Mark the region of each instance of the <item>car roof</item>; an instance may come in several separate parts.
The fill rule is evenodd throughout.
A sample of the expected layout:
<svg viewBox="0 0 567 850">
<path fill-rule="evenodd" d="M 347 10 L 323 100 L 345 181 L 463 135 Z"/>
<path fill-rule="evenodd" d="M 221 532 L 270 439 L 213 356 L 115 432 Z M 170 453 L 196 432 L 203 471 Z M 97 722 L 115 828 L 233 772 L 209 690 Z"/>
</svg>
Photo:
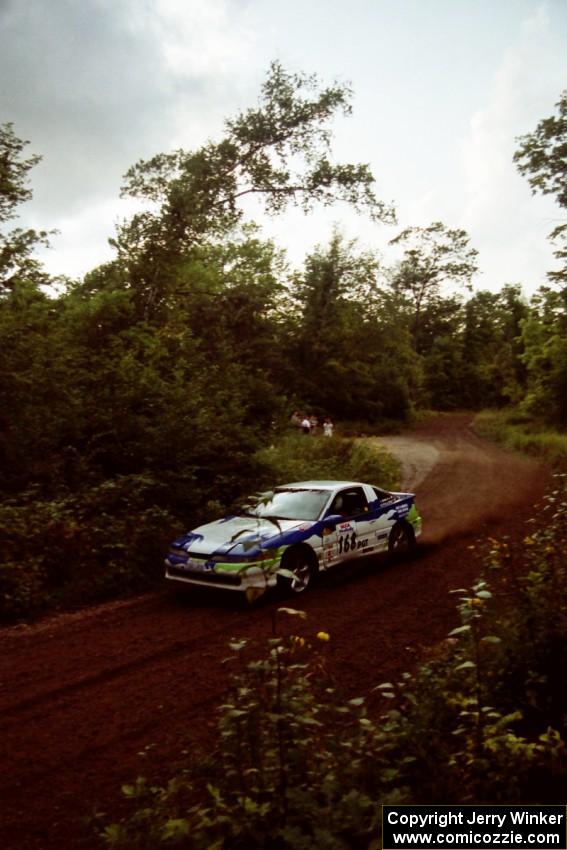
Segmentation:
<svg viewBox="0 0 567 850">
<path fill-rule="evenodd" d="M 322 490 L 327 490 L 331 491 L 338 488 L 357 486 L 366 486 L 359 482 L 336 480 L 310 480 L 308 481 L 293 482 L 281 485 L 275 488 L 277 490 L 288 489 L 303 489 L 307 490 L 311 489 Z"/>
</svg>

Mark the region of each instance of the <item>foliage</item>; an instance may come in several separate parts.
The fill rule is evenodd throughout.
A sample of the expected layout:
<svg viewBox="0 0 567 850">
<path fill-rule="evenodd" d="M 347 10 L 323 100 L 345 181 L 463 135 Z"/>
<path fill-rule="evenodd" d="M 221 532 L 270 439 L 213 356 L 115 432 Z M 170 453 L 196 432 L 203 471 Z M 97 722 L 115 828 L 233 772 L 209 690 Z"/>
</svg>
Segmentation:
<svg viewBox="0 0 567 850">
<path fill-rule="evenodd" d="M 567 426 L 567 310 L 567 287 L 560 292 L 553 291 L 548 288 L 541 288 L 532 301 L 532 309 L 521 324 L 523 349 L 522 360 L 525 365 L 527 377 L 527 390 L 522 403 L 523 408 L 536 419 L 563 427 Z"/>
<path fill-rule="evenodd" d="M 558 472 L 555 476 L 555 488 L 545 497 L 538 516 L 531 520 L 529 530 L 523 541 L 526 571 L 519 576 L 517 590 L 518 604 L 505 619 L 507 640 L 498 673 L 501 699 L 514 699 L 522 715 L 522 727 L 532 732 L 554 726 L 565 739 L 567 715 L 567 701 L 563 685 L 567 674 L 567 596 L 566 592 L 567 566 L 565 555 L 567 539 L 567 474 Z M 509 554 L 505 546 L 495 544 L 492 554 L 492 570 L 505 571 Z"/>
<path fill-rule="evenodd" d="M 555 711 L 565 711 L 564 701 L 555 692 L 552 698 L 554 710 L 542 715 L 535 726 L 529 722 L 526 707 L 529 676 L 537 675 L 535 667 L 527 672 L 528 655 L 518 642 L 519 618 L 495 617 L 489 605 L 493 595 L 485 580 L 479 580 L 472 588 L 459 590 L 461 625 L 450 631 L 447 647 L 440 658 L 420 667 L 414 676 L 407 674 L 383 692 L 397 702 L 384 717 L 384 730 L 393 760 L 411 752 L 412 758 L 402 778 L 413 802 L 433 803 L 440 799 L 455 803 L 470 803 L 480 799 L 506 803 L 518 803 L 533 799 L 555 801 L 557 794 L 556 782 L 565 777 L 565 730 Z M 513 688 L 508 661 L 513 652 L 517 653 L 515 669 L 518 675 Z"/>
<path fill-rule="evenodd" d="M 288 73 L 276 61 L 271 66 L 263 87 L 259 106 L 245 111 L 227 122 L 225 136 L 219 143 L 210 142 L 195 152 L 180 151 L 158 155 L 146 162 L 139 162 L 128 171 L 122 194 L 149 202 L 150 206 L 120 228 L 114 243 L 118 250 L 118 262 L 127 267 L 138 307 L 147 319 L 165 306 L 170 295 L 178 289 L 177 274 L 179 262 L 196 247 L 210 240 L 225 237 L 240 223 L 243 215 L 241 199 L 250 197 L 262 200 L 268 214 L 280 213 L 291 203 L 308 210 L 315 205 L 342 201 L 367 212 L 377 221 L 393 220 L 393 211 L 376 198 L 373 189 L 374 178 L 366 165 L 336 164 L 331 161 L 329 120 L 338 112 L 350 113 L 350 90 L 338 83 L 322 89 L 316 77 Z"/>
<path fill-rule="evenodd" d="M 480 407 L 501 406 L 505 403 L 516 402 L 525 394 L 526 370 L 523 360 L 524 346 L 521 336 L 522 321 L 528 316 L 529 308 L 521 293 L 520 287 L 508 285 L 499 293 L 480 291 L 467 301 L 465 308 L 465 325 L 463 330 L 462 359 L 459 365 L 460 377 L 464 385 L 463 395 L 466 406 L 476 409 Z"/>
<path fill-rule="evenodd" d="M 222 773 L 209 763 L 205 799 L 195 803 L 195 788 L 188 774 L 171 782 L 167 788 L 151 788 L 142 780 L 124 790 L 139 808 L 131 822 L 107 826 L 103 836 L 108 847 L 121 848 L 173 846 L 197 848 L 296 848 L 319 847 L 336 848 L 369 847 L 377 834 L 379 809 L 374 792 L 381 769 L 375 728 L 367 717 L 363 698 L 343 701 L 326 681 L 323 658 L 303 637 L 272 638 L 263 659 L 245 660 L 246 641 L 231 643 L 239 669 L 226 702 L 220 709 L 219 738 Z M 329 636 L 322 631 L 317 636 L 324 644 Z M 298 613 L 290 609 L 281 609 L 291 615 Z M 312 651 L 310 664 L 306 652 Z"/>
<path fill-rule="evenodd" d="M 249 654 L 246 640 L 231 642 L 237 669 L 228 698 L 220 708 L 217 752 L 198 773 L 191 764 L 165 787 L 151 787 L 142 779 L 123 789 L 136 808 L 132 817 L 106 827 L 102 836 L 107 847 L 136 849 L 172 846 L 198 848 L 378 848 L 380 804 L 472 803 L 482 799 L 500 803 L 561 802 L 567 777 L 566 750 L 567 599 L 565 557 L 567 507 L 565 477 L 559 477 L 531 534 L 524 541 L 525 572 L 511 572 L 512 554 L 507 542 L 490 539 L 482 544 L 486 573 L 496 585 L 493 593 L 487 577 L 478 579 L 471 588 L 457 590 L 459 622 L 432 661 L 374 688 L 379 710 L 371 712 L 364 697 L 345 698 L 327 678 L 324 651 L 312 647 L 309 626 L 286 638 L 275 636 L 261 655 Z M 302 622 L 306 613 L 288 608 L 279 609 L 274 625 L 284 616 Z M 319 647 L 332 643 L 332 635 L 318 632 Z"/>
<path fill-rule="evenodd" d="M 25 160 L 22 156 L 24 148 L 28 143 L 19 139 L 15 134 L 11 123 L 0 125 L 0 227 L 17 216 L 16 207 L 31 198 L 31 191 L 27 186 L 28 175 L 32 168 L 39 163 L 41 157 L 34 155 Z M 47 280 L 36 260 L 31 257 L 32 250 L 39 244 L 48 245 L 48 232 L 17 228 L 4 233 L 0 228 L 0 297 L 12 288 L 18 279 L 32 279 L 42 282 Z"/>
<path fill-rule="evenodd" d="M 561 468 L 567 467 L 567 435 L 547 427 L 534 421 L 530 415 L 513 410 L 505 411 L 485 411 L 475 417 L 475 429 L 481 435 L 500 442 L 508 448 L 542 458 Z"/>
<path fill-rule="evenodd" d="M 158 506 L 163 488 L 157 481 L 142 476 L 122 476 L 82 491 L 80 501 L 72 494 L 49 501 L 42 501 L 34 489 L 17 498 L 5 500 L 0 506 L 0 619 L 11 619 L 38 613 L 61 602 L 67 604 L 84 604 L 147 588 L 162 574 L 162 555 L 174 529 L 174 517 L 167 509 Z"/>
<path fill-rule="evenodd" d="M 301 434 L 291 434 L 280 440 L 277 444 L 258 452 L 256 458 L 264 469 L 264 482 L 267 486 L 275 481 L 286 482 L 315 479 L 365 481 L 372 482 L 387 489 L 395 489 L 399 482 L 399 466 L 393 457 L 373 444 L 358 439 L 334 437 L 330 438 L 306 436 Z"/>
<path fill-rule="evenodd" d="M 425 353 L 428 348 L 427 339 L 435 335 L 427 334 L 425 325 L 430 311 L 439 309 L 442 285 L 449 283 L 461 285 L 470 289 L 472 278 L 478 269 L 476 258 L 478 252 L 469 246 L 469 237 L 464 230 L 447 228 L 442 222 L 435 222 L 426 228 L 408 227 L 392 240 L 391 244 L 403 246 L 403 257 L 393 275 L 392 288 L 407 303 L 411 316 L 411 330 L 415 348 L 420 353 Z M 453 309 L 459 303 L 453 299 Z"/>
<path fill-rule="evenodd" d="M 299 395 L 310 400 L 310 404 L 338 418 L 380 420 L 386 418 L 405 420 L 411 416 L 413 405 L 412 397 L 418 363 L 411 346 L 408 332 L 397 316 L 382 306 L 383 296 L 378 283 L 379 260 L 374 254 L 358 250 L 355 242 L 346 242 L 339 232 L 335 231 L 327 247 L 320 246 L 306 258 L 305 271 L 294 277 L 292 295 L 300 316 L 291 340 L 291 358 L 294 365 L 294 382 Z"/>
<path fill-rule="evenodd" d="M 514 160 L 521 174 L 527 177 L 533 192 L 554 195 L 561 209 L 567 209 L 567 91 L 564 91 L 556 105 L 559 114 L 541 120 L 534 131 L 517 139 L 520 145 L 514 156 Z M 567 283 L 567 248 L 562 244 L 554 255 L 563 262 L 563 268 L 548 273 L 550 280 L 563 284 Z M 563 223 L 556 227 L 550 235 L 551 239 L 564 243 L 567 233 L 567 224 Z"/>
</svg>

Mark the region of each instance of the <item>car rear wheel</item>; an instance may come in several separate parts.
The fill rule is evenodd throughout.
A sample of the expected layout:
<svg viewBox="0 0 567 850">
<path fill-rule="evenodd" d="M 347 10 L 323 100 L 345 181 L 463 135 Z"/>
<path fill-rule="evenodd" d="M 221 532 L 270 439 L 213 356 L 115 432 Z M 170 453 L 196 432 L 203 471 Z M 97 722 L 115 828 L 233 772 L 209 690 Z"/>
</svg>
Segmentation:
<svg viewBox="0 0 567 850">
<path fill-rule="evenodd" d="M 278 576 L 278 583 L 294 593 L 300 593 L 305 591 L 310 585 L 315 577 L 317 571 L 314 558 L 307 548 L 303 547 L 288 551 L 282 560 L 282 568 L 294 576 Z"/>
<path fill-rule="evenodd" d="M 395 524 L 389 536 L 388 547 L 389 553 L 395 557 L 402 558 L 411 553 L 415 546 L 415 538 L 412 527 L 407 523 L 400 522 Z"/>
</svg>

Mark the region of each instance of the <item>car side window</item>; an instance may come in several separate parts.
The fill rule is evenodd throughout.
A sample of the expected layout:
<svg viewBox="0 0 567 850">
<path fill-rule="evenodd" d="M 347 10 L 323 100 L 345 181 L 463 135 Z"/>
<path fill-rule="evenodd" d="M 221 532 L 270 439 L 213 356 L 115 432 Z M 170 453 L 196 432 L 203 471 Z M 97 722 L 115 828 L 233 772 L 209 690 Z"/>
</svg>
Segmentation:
<svg viewBox="0 0 567 850">
<path fill-rule="evenodd" d="M 365 493 L 361 487 L 355 487 L 340 491 L 335 497 L 328 512 L 331 515 L 338 514 L 345 518 L 360 515 L 368 511 L 368 502 Z"/>
<path fill-rule="evenodd" d="M 395 501 L 396 497 L 391 494 L 390 492 L 382 490 L 377 487 L 372 487 L 373 490 L 377 498 L 381 504 L 386 504 Z"/>
</svg>

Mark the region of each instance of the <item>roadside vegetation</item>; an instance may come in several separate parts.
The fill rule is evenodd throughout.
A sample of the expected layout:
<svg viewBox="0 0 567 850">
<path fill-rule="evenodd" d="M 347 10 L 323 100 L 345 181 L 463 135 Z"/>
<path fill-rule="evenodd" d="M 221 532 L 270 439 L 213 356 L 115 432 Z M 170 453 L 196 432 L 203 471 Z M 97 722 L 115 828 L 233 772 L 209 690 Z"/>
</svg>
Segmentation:
<svg viewBox="0 0 567 850">
<path fill-rule="evenodd" d="M 549 426 L 515 410 L 485 411 L 475 417 L 475 429 L 480 435 L 501 443 L 507 448 L 525 453 L 540 458 L 558 468 L 567 468 L 567 433 L 553 428 Z"/>
<path fill-rule="evenodd" d="M 323 86 L 315 77 L 290 73 L 275 62 L 267 74 L 258 104 L 226 121 L 222 137 L 194 151 L 177 150 L 134 164 L 125 175 L 122 193 L 140 202 L 139 211 L 118 226 L 113 239 L 115 258 L 76 281 L 50 278 L 34 256 L 34 249 L 49 240 L 49 232 L 12 227 L 20 204 L 30 200 L 29 178 L 38 162 L 9 123 L 0 129 L 0 620 L 27 617 L 54 605 L 79 604 L 150 586 L 161 573 L 162 554 L 171 535 L 213 517 L 243 495 L 285 479 L 329 475 L 367 479 L 389 485 L 391 462 L 372 458 L 357 443 L 303 444 L 288 435 L 292 410 L 333 418 L 346 437 L 392 429 L 423 411 L 515 406 L 561 434 L 567 423 L 567 298 L 563 226 L 552 233 L 561 267 L 550 273 L 550 280 L 528 301 L 517 284 L 505 283 L 500 292 L 472 291 L 479 262 L 466 232 L 441 222 L 407 227 L 393 235 L 395 262 L 344 238 L 339 227 L 309 253 L 301 269 L 290 269 L 283 252 L 244 216 L 241 198 L 255 197 L 272 216 L 293 204 L 307 210 L 339 201 L 385 226 L 395 227 L 395 210 L 377 196 L 374 177 L 365 164 L 334 162 L 331 146 L 331 121 L 350 112 L 351 91 L 344 85 Z M 517 164 L 537 192 L 551 193 L 566 207 L 564 160 L 566 95 L 561 96 L 558 118 L 546 120 L 518 143 Z"/>
<path fill-rule="evenodd" d="M 399 486 L 400 474 L 400 464 L 384 449 L 355 438 L 310 439 L 298 434 L 292 434 L 279 439 L 276 444 L 257 452 L 256 459 L 264 469 L 263 475 L 267 487 L 275 481 L 285 481 L 289 482 L 314 479 L 366 481 L 371 482 L 382 482 L 381 486 L 387 489 L 394 489 Z"/>
<path fill-rule="evenodd" d="M 216 752 L 198 763 L 193 752 L 166 786 L 154 786 L 142 778 L 122 788 L 132 807 L 132 815 L 102 829 L 103 844 L 115 850 L 170 847 L 298 850 L 302 848 L 379 848 L 381 804 L 502 802 L 512 804 L 564 802 L 567 785 L 567 580 L 564 552 L 567 544 L 567 476 L 556 476 L 556 489 L 547 497 L 530 532 L 516 550 L 505 540 L 479 541 L 479 578 L 472 587 L 454 589 L 459 621 L 431 661 L 386 683 L 378 681 L 372 692 L 348 700 L 325 670 L 326 651 L 333 640 L 321 623 L 310 623 L 301 610 L 282 608 L 275 614 L 274 635 L 262 653 L 235 639 L 231 644 L 232 687 L 219 711 Z"/>
</svg>

